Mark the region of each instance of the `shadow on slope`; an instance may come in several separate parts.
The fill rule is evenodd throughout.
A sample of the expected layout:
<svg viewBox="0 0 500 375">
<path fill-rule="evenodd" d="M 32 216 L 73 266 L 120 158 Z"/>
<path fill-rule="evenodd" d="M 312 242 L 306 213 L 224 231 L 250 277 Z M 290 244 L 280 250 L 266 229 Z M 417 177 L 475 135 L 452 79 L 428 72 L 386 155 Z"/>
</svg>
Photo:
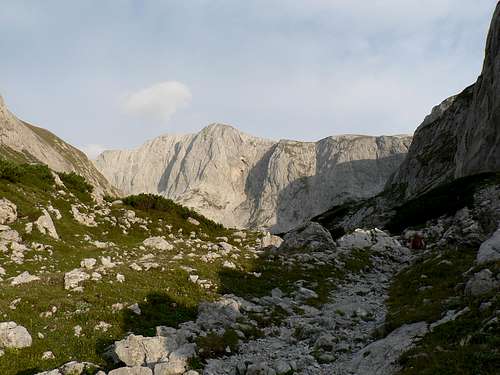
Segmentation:
<svg viewBox="0 0 500 375">
<path fill-rule="evenodd" d="M 390 176 L 402 162 L 406 154 L 397 154 L 376 160 L 357 160 L 335 164 L 332 168 L 327 165 L 334 162 L 321 160 L 320 156 L 317 156 L 315 175 L 300 178 L 289 183 L 285 188 L 281 190 L 277 198 L 276 223 L 272 228 L 271 232 L 283 232 L 290 229 L 296 224 L 320 214 L 333 207 L 354 200 L 369 198 L 381 192 Z"/>
</svg>

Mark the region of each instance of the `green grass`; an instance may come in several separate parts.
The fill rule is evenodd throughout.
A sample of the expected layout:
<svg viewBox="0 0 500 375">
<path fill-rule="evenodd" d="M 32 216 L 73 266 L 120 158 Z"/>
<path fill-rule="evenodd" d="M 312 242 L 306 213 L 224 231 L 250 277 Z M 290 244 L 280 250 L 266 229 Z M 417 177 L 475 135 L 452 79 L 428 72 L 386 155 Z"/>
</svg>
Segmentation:
<svg viewBox="0 0 500 375">
<path fill-rule="evenodd" d="M 500 302 L 497 295 L 491 307 L 482 311 L 478 308 L 480 302 L 476 301 L 469 304 L 471 311 L 455 320 L 438 327 L 426 336 L 418 346 L 403 355 L 400 361 L 403 368 L 398 375 L 429 375 L 434 374 L 453 375 L 457 374 L 470 375 L 491 375 L 498 374 L 500 359 L 500 324 L 498 320 L 485 327 L 486 322 L 491 320 L 495 310 L 500 308 Z"/>
<path fill-rule="evenodd" d="M 63 172 L 58 173 L 61 180 L 68 189 L 69 190 L 78 197 L 80 201 L 87 202 L 91 201 L 91 194 L 93 190 L 93 186 L 86 181 L 85 178 L 79 175 L 74 172 L 67 173 Z"/>
<path fill-rule="evenodd" d="M 0 252 L 0 263 L 7 271 L 4 281 L 0 281 L 0 321 L 13 321 L 27 328 L 33 338 L 33 346 L 19 351 L 8 351 L 0 360 L 0 375 L 29 374 L 57 367 L 71 360 L 88 361 L 107 368 L 113 367 L 103 355 L 106 348 L 116 340 L 120 340 L 129 332 L 152 336 L 157 325 L 175 326 L 184 321 L 195 319 L 199 302 L 217 298 L 224 258 L 211 264 L 203 262 L 199 257 L 209 251 L 201 248 L 189 248 L 185 242 L 176 244 L 174 250 L 164 252 L 139 248 L 143 241 L 150 236 L 169 235 L 168 224 L 175 236 L 187 241 L 192 231 L 199 238 L 216 243 L 216 236 L 224 235 L 229 238 L 228 242 L 241 247 L 240 259 L 232 261 L 238 264 L 246 262 L 251 255 L 244 250 L 245 245 L 254 245 L 259 235 L 250 231 L 241 245 L 232 240 L 231 231 L 176 205 L 171 209 L 151 208 L 135 209 L 131 206 L 121 205 L 111 207 L 110 211 L 96 216 L 98 227 L 88 227 L 78 224 L 70 214 L 71 204 L 82 203 L 82 194 L 88 193 L 80 177 L 71 174 L 60 177 L 66 184 L 65 195 L 59 193 L 49 169 L 45 166 L 20 164 L 0 160 L 0 196 L 8 199 L 18 206 L 18 220 L 10 226 L 20 233 L 25 244 L 36 242 L 51 246 L 50 251 L 30 251 L 25 254 L 24 264 L 19 265 L 10 261 L 8 253 Z M 86 281 L 82 293 L 64 290 L 63 274 L 78 267 L 82 259 L 110 256 L 118 265 L 104 274 L 101 281 Z M 61 239 L 57 241 L 34 230 L 31 234 L 25 232 L 25 225 L 36 220 L 49 205 L 59 210 L 63 217 L 53 221 Z M 129 264 L 151 253 L 159 268 L 137 272 L 129 268 Z M 126 210 L 132 210 L 147 224 L 145 229 L 142 223 L 131 224 L 125 236 L 121 227 L 106 220 L 113 219 L 123 225 Z M 41 276 L 41 281 L 19 286 L 11 286 L 8 279 L 24 271 Z M 215 288 L 206 289 L 188 281 L 188 275 L 180 266 L 194 267 L 200 278 L 212 281 Z M 127 309 L 113 313 L 112 306 L 117 303 L 128 305 L 138 303 L 143 315 L 137 316 Z M 102 249 L 85 240 L 84 235 L 103 242 L 111 242 L 116 245 Z M 101 321 L 112 324 L 107 332 L 97 331 L 93 328 Z M 41 361 L 42 353 L 49 350 L 55 354 L 55 360 Z M 186 211 L 201 222 L 198 227 L 186 221 Z M 74 337 L 74 328 L 81 325 L 83 336 Z M 43 317 L 54 305 L 58 310 L 53 316 Z M 125 276 L 125 283 L 116 282 L 117 272 Z M 21 298 L 14 310 L 9 307 L 12 301 Z M 184 259 L 173 260 L 173 255 L 184 253 Z M 84 200 L 88 211 L 94 202 Z M 195 253 L 196 257 L 188 257 L 188 253 Z"/>
<path fill-rule="evenodd" d="M 196 341 L 200 358 L 203 360 L 211 358 L 215 358 L 233 353 L 237 350 L 239 339 L 237 334 L 233 329 L 229 329 L 224 331 L 224 335 L 218 335 L 214 333 L 209 334 L 206 336 L 200 336 Z"/>
<path fill-rule="evenodd" d="M 472 267 L 476 254 L 476 249 L 450 249 L 443 252 L 435 251 L 431 257 L 422 258 L 410 267 L 397 275 L 389 290 L 389 298 L 387 302 L 388 312 L 385 330 L 388 333 L 404 324 L 422 321 L 432 322 L 440 319 L 443 313 L 449 310 L 459 308 L 463 305 L 461 298 L 456 299 L 455 297 L 462 297 L 462 289 L 456 290 L 458 284 L 465 282 L 463 273 Z M 450 261 L 451 265 L 447 263 L 442 261 Z"/>
<path fill-rule="evenodd" d="M 179 205 L 171 200 L 158 195 L 150 194 L 140 194 L 126 197 L 122 200 L 125 205 L 149 214 L 167 213 L 171 216 L 175 216 L 181 220 L 184 226 L 185 221 L 190 217 L 199 221 L 200 223 L 200 228 L 211 234 L 219 236 L 225 236 L 229 233 L 222 225 L 208 219 L 194 211 L 186 207 Z M 192 224 L 188 229 L 194 229 L 198 227 Z"/>
<path fill-rule="evenodd" d="M 452 310 L 459 311 L 467 307 L 471 310 L 453 321 L 442 325 L 426 335 L 413 349 L 403 355 L 400 360 L 402 368 L 398 375 L 432 375 L 436 374 L 450 375 L 454 374 L 473 375 L 479 374 L 483 375 L 498 374 L 498 363 L 500 363 L 500 326 L 497 322 L 487 327 L 486 322 L 490 321 L 500 307 L 499 295 L 492 294 L 475 298 L 465 296 L 463 292 L 467 277 L 463 274 L 472 268 L 471 274 L 479 270 L 474 264 L 477 249 L 465 248 L 456 249 L 437 249 L 431 252 L 397 275 L 390 288 L 389 292 L 387 320 L 383 332 L 378 332 L 383 337 L 401 325 L 421 321 L 430 323 L 440 320 L 447 311 Z M 489 301 L 493 304 L 488 308 L 480 310 L 479 307 L 483 301 Z M 500 269 L 500 264 L 493 264 L 488 267 L 496 272 Z"/>
</svg>

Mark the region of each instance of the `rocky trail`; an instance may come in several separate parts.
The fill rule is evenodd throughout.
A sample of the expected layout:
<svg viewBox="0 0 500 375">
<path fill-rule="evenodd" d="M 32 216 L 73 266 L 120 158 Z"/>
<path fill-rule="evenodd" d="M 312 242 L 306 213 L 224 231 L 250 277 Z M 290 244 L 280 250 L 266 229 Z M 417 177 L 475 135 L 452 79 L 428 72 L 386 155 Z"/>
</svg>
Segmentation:
<svg viewBox="0 0 500 375">
<path fill-rule="evenodd" d="M 387 236 L 382 232 L 375 230 L 370 232 L 360 231 L 339 240 L 339 248 L 330 249 L 332 254 L 348 252 L 355 248 L 364 247 L 370 255 L 368 264 L 358 273 L 348 274 L 343 282 L 335 287 L 328 297 L 328 302 L 319 308 L 302 304 L 299 314 L 293 312 L 292 306 L 301 302 L 300 296 L 306 293 L 314 294 L 314 291 L 298 286 L 295 299 L 287 297 L 278 289 L 273 291 L 272 295 L 259 302 L 264 305 L 276 305 L 292 313 L 284 318 L 280 324 L 267 327 L 265 338 L 249 341 L 242 344 L 237 355 L 211 361 L 205 369 L 206 375 L 225 374 L 235 374 L 234 368 L 241 374 L 284 374 L 297 370 L 304 374 L 342 374 L 361 373 L 357 370 L 366 364 L 355 355 L 373 340 L 373 332 L 383 325 L 386 313 L 385 302 L 392 275 L 400 270 L 409 260 L 409 251 L 403 247 L 395 240 Z M 393 355 L 392 361 L 398 358 Z"/>
</svg>

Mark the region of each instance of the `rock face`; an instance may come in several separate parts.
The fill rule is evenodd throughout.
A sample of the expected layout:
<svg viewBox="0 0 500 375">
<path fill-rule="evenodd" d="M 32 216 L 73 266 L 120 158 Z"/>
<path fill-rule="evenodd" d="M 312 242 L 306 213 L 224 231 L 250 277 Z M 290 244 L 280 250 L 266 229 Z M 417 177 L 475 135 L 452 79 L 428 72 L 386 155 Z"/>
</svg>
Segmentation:
<svg viewBox="0 0 500 375">
<path fill-rule="evenodd" d="M 352 135 L 329 137 L 315 143 L 284 140 L 278 142 L 252 137 L 226 125 L 212 124 L 196 134 L 179 136 L 165 135 L 148 142 L 136 150 L 118 151 L 106 151 L 97 158 L 96 165 L 109 181 L 125 193 L 132 194 L 144 192 L 161 194 L 193 209 L 227 226 L 269 228 L 274 232 L 283 232 L 331 206 L 352 198 L 368 197 L 381 191 L 387 179 L 402 162 L 411 140 L 410 136 L 376 137 Z"/>
<path fill-rule="evenodd" d="M 80 151 L 62 140 L 50 132 L 45 129 L 34 126 L 23 121 L 14 116 L 7 108 L 3 100 L 0 95 L 0 155 L 8 159 L 27 162 L 36 162 L 46 164 L 52 169 L 58 172 L 75 172 L 83 176 L 90 183 L 95 187 L 96 193 L 117 195 L 118 191 L 110 185 L 89 159 Z"/>
<path fill-rule="evenodd" d="M 497 5 L 488 37 L 485 60 L 482 73 L 475 84 L 467 88 L 461 93 L 446 100 L 434 109 L 416 131 L 406 159 L 388 183 L 388 187 L 396 187 L 403 192 L 406 198 L 411 197 L 454 179 L 485 172 L 496 172 L 500 170 L 500 130 L 498 125 L 500 121 L 500 5 Z"/>
</svg>

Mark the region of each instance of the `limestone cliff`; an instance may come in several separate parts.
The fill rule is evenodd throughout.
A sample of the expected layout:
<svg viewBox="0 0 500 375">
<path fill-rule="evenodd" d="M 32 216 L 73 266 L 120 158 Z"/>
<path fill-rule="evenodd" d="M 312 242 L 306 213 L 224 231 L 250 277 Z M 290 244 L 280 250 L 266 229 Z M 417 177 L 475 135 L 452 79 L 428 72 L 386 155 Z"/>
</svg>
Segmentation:
<svg viewBox="0 0 500 375">
<path fill-rule="evenodd" d="M 461 93 L 444 101 L 441 105 L 437 106 L 416 131 L 406 159 L 388 183 L 388 188 L 397 188 L 407 199 L 454 179 L 484 172 L 500 172 L 500 7 L 499 3 L 495 11 L 487 42 L 485 59 L 482 73 L 475 84 L 467 88 Z"/>
<path fill-rule="evenodd" d="M 46 164 L 52 169 L 59 172 L 69 172 L 73 171 L 81 175 L 86 178 L 88 182 L 95 186 L 96 192 L 100 194 L 117 194 L 117 190 L 109 184 L 102 174 L 99 172 L 85 154 L 62 140 L 47 130 L 27 123 L 19 119 L 10 112 L 6 106 L 0 95 L 0 155 L 5 158 L 12 159 L 22 162 L 37 162 Z"/>
<path fill-rule="evenodd" d="M 116 151 L 106 151 L 97 158 L 96 165 L 109 181 L 125 193 L 132 194 L 143 192 L 158 193 L 197 210 L 201 213 L 228 226 L 245 227 L 265 227 L 277 232 L 285 231 L 332 206 L 348 199 L 368 197 L 381 191 L 387 179 L 402 162 L 412 138 L 407 136 L 377 137 L 352 135 L 329 137 L 317 142 L 302 142 L 283 140 L 277 142 L 247 135 L 230 126 L 218 124 L 212 124 L 196 134 L 184 135 L 165 135 L 148 142 L 136 150 Z"/>
</svg>

